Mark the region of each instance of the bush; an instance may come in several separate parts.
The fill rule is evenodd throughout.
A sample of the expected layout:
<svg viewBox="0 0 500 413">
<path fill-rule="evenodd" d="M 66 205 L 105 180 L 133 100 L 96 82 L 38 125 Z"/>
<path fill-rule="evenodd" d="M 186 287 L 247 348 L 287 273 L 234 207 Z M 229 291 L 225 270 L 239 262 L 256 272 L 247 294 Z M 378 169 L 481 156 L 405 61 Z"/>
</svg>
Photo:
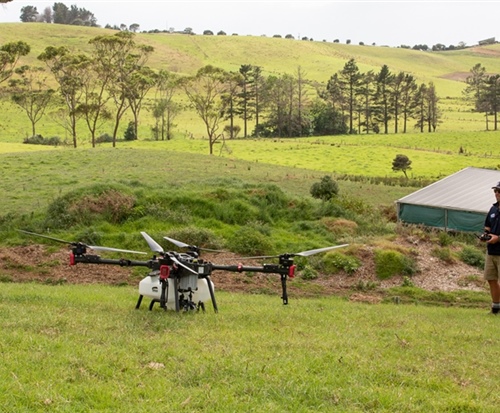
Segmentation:
<svg viewBox="0 0 500 413">
<path fill-rule="evenodd" d="M 127 141 L 132 141 L 137 140 L 137 135 L 135 129 L 135 123 L 132 121 L 130 121 L 124 133 L 124 140 Z"/>
<path fill-rule="evenodd" d="M 182 242 L 189 245 L 193 245 L 204 248 L 215 249 L 222 249 L 222 241 L 211 231 L 207 229 L 203 228 L 193 227 L 190 226 L 168 232 L 168 237 L 169 237 Z"/>
<path fill-rule="evenodd" d="M 338 252 L 331 252 L 326 254 L 323 260 L 324 270 L 329 273 L 335 273 L 341 270 L 345 271 L 349 275 L 353 274 L 357 269 L 361 267 L 362 263 L 358 258 L 351 256 Z"/>
<path fill-rule="evenodd" d="M 272 250 L 272 246 L 267 237 L 254 228 L 243 227 L 233 234 L 228 241 L 228 246 L 230 250 L 236 253 L 253 256 L 258 255 L 270 254 Z"/>
<path fill-rule="evenodd" d="M 483 252 L 479 251 L 478 249 L 471 246 L 465 246 L 459 254 L 459 258 L 465 263 L 472 266 L 482 269 L 484 268 L 485 261 L 485 257 Z"/>
<path fill-rule="evenodd" d="M 414 275 L 417 271 L 415 260 L 397 251 L 391 250 L 375 250 L 375 270 L 376 274 L 379 279 L 387 279 L 397 275 Z"/>
<path fill-rule="evenodd" d="M 310 192 L 313 197 L 319 199 L 326 201 L 331 199 L 337 195 L 339 191 L 339 188 L 337 182 L 333 180 L 330 176 L 324 176 L 319 182 L 314 183 L 311 187 Z"/>
<path fill-rule="evenodd" d="M 38 134 L 28 138 L 24 138 L 23 143 L 26 144 L 42 145 L 53 146 L 58 146 L 62 144 L 61 140 L 59 137 L 55 137 L 45 138 L 41 135 Z"/>
<path fill-rule="evenodd" d="M 108 134 L 109 133 L 105 133 L 96 138 L 96 143 L 112 143 L 113 141 L 113 136 Z"/>
</svg>

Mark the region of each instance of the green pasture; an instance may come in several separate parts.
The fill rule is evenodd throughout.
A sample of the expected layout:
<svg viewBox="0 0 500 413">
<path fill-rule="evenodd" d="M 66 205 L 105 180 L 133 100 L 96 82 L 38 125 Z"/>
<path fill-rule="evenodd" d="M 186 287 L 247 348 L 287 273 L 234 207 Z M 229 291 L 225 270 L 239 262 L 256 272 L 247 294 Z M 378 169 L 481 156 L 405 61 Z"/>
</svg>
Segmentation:
<svg viewBox="0 0 500 413">
<path fill-rule="evenodd" d="M 495 412 L 498 407 L 498 398 L 493 388 L 500 376 L 493 362 L 497 353 L 495 344 L 499 320 L 478 309 L 434 307 L 416 305 L 368 304 L 349 302 L 339 298 L 292 299 L 286 307 L 277 296 L 233 294 L 216 290 L 219 311 L 216 315 L 208 305 L 206 313 L 179 314 L 157 308 L 149 313 L 146 302 L 136 311 L 137 291 L 131 287 L 19 284 L 6 283 L 0 287 L 0 345 L 2 361 L 0 365 L 0 410 L 7 412 L 155 412 L 159 411 L 251 412 Z"/>
</svg>

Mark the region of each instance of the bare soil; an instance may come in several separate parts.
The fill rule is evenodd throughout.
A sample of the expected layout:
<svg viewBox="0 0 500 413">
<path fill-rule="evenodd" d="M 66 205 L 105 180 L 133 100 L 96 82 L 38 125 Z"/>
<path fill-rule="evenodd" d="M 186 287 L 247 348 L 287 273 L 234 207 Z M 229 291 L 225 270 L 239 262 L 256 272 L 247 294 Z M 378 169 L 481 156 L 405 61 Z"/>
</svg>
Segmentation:
<svg viewBox="0 0 500 413">
<path fill-rule="evenodd" d="M 148 273 L 147 267 L 140 274 L 136 268 L 107 265 L 83 264 L 69 265 L 69 251 L 65 249 L 55 251 L 45 245 L 34 244 L 29 246 L 0 248 L 0 281 L 27 282 L 37 282 L 49 284 L 83 284 L 96 283 L 112 285 L 137 285 L 140 279 Z M 379 280 L 376 275 L 372 247 L 366 246 L 357 251 L 362 260 L 363 264 L 352 276 L 342 272 L 331 275 L 319 275 L 318 279 L 302 281 L 300 273 L 287 283 L 289 296 L 295 298 L 316 295 L 348 295 L 352 300 L 371 301 L 379 301 L 381 295 L 375 292 L 403 284 L 403 277 L 395 276 L 388 280 Z M 447 263 L 433 256 L 431 252 L 435 245 L 429 242 L 412 240 L 411 238 L 400 238 L 397 243 L 403 247 L 411 248 L 415 253 L 419 272 L 411 277 L 411 282 L 416 286 L 429 291 L 449 291 L 464 290 L 487 291 L 485 283 L 482 279 L 482 271 L 457 260 Z M 236 273 L 224 271 L 214 271 L 211 277 L 218 290 L 234 292 L 263 292 L 281 294 L 280 276 L 275 274 L 249 273 Z M 231 253 L 203 254 L 204 260 L 221 265 L 234 265 L 239 263 L 239 257 Z M 365 285 L 378 286 L 368 294 L 358 287 Z M 244 260 L 243 266 L 260 266 L 264 262 L 251 262 Z M 267 259 L 267 263 L 274 262 Z"/>
</svg>

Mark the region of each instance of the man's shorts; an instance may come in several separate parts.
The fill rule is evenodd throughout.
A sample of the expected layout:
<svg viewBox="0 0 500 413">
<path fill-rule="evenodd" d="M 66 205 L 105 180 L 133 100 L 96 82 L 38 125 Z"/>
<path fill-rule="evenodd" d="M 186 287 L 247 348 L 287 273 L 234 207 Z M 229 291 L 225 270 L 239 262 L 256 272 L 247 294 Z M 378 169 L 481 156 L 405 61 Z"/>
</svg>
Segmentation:
<svg viewBox="0 0 500 413">
<path fill-rule="evenodd" d="M 500 280 L 500 255 L 492 255 L 486 254 L 484 272 L 484 280 Z"/>
</svg>

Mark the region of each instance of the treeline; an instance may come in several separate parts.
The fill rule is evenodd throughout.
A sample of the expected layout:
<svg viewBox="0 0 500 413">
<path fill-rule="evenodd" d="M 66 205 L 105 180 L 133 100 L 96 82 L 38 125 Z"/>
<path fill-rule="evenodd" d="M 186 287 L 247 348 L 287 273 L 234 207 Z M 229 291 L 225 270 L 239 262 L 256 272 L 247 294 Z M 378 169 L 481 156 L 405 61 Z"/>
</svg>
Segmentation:
<svg viewBox="0 0 500 413">
<path fill-rule="evenodd" d="M 228 72 L 212 66 L 204 66 L 194 76 L 182 77 L 166 70 L 155 71 L 146 64 L 153 51 L 152 47 L 135 43 L 135 34 L 126 30 L 114 34 L 98 36 L 89 40 L 93 50 L 88 54 L 75 52 L 65 47 L 48 47 L 38 56 L 58 84 L 57 91 L 50 88 L 47 73 L 43 68 L 23 66 L 13 70 L 20 56 L 29 53 L 29 46 L 23 42 L 12 43 L 1 47 L 10 64 L 0 68 L 0 81 L 9 79 L 8 93 L 12 100 L 24 110 L 32 125 L 32 136 L 36 135 L 36 124 L 49 109 L 72 138 L 74 147 L 78 145 L 77 124 L 86 123 L 93 146 L 100 141 L 104 128 L 112 124 L 113 130 L 106 140 L 116 144 L 119 127 L 127 112 L 134 119 L 127 130 L 127 139 L 137 139 L 139 119 L 143 109 L 149 110 L 154 121 L 151 131 L 153 139 L 167 140 L 172 137 L 177 115 L 186 108 L 179 104 L 179 93 L 184 94 L 204 125 L 211 153 L 216 142 L 239 137 L 289 137 L 345 134 L 405 132 L 411 127 L 430 132 L 435 131 L 440 119 L 437 94 L 433 84 L 418 84 L 412 76 L 403 72 L 392 74 L 386 64 L 377 72 L 361 73 L 353 59 L 349 60 L 341 71 L 333 74 L 325 85 L 311 82 L 300 67 L 292 74 L 265 75 L 261 67 L 243 64 L 237 72 Z"/>
<path fill-rule="evenodd" d="M 97 20 L 94 15 L 94 14 L 84 8 L 80 8 L 75 5 L 67 6 L 63 3 L 57 2 L 51 7 L 45 7 L 43 11 L 39 12 L 36 6 L 27 5 L 21 8 L 20 20 L 23 22 L 40 22 L 60 24 L 75 25 L 97 27 Z"/>
</svg>

